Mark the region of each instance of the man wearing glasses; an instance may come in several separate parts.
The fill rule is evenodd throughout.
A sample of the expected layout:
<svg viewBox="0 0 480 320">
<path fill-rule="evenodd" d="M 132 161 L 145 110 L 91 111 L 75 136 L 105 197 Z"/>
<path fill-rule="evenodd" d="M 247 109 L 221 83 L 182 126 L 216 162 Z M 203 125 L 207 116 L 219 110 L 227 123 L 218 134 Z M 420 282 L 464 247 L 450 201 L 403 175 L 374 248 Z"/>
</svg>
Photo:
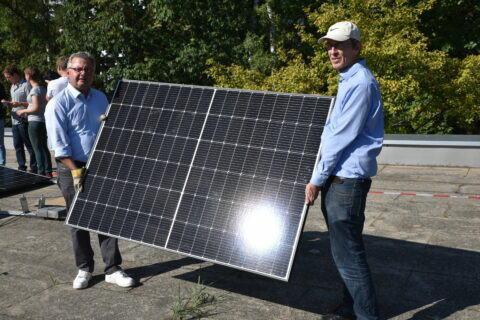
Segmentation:
<svg viewBox="0 0 480 320">
<path fill-rule="evenodd" d="M 66 88 L 52 98 L 47 105 L 45 114 L 47 127 L 57 162 L 58 179 L 57 183 L 66 201 L 67 209 L 71 206 L 76 191 L 82 192 L 81 180 L 85 166 L 96 139 L 101 123 L 100 116 L 106 113 L 108 102 L 105 94 L 91 87 L 95 73 L 95 61 L 93 56 L 86 52 L 79 52 L 71 55 L 68 60 L 68 84 Z M 94 268 L 93 251 L 90 244 L 90 235 L 88 231 L 72 228 L 71 232 L 76 265 L 79 271 L 73 282 L 73 288 L 78 289 L 86 288 L 91 279 Z M 134 285 L 134 280 L 125 274 L 120 267 L 122 260 L 116 239 L 99 234 L 98 238 L 105 267 L 104 270 L 107 282 L 116 284 L 122 287 L 130 287 Z"/>
<path fill-rule="evenodd" d="M 384 131 L 382 104 L 378 83 L 366 65 L 365 60 L 360 58 L 361 45 L 359 29 L 354 23 L 344 21 L 332 25 L 325 36 L 318 40 L 327 43 L 328 55 L 334 69 L 340 73 L 340 80 L 334 108 L 325 126 L 322 136 L 321 158 L 306 189 L 305 203 L 311 206 L 321 190 L 321 208 L 328 228 L 332 254 L 337 268 L 344 282 L 344 290 L 343 303 L 330 315 L 325 316 L 324 319 L 345 319 L 374 320 L 378 319 L 377 302 L 369 267 L 367 263 L 362 234 L 365 217 L 364 213 L 367 195 L 371 185 L 370 177 L 375 175 L 377 171 L 376 158 L 382 147 Z"/>
</svg>

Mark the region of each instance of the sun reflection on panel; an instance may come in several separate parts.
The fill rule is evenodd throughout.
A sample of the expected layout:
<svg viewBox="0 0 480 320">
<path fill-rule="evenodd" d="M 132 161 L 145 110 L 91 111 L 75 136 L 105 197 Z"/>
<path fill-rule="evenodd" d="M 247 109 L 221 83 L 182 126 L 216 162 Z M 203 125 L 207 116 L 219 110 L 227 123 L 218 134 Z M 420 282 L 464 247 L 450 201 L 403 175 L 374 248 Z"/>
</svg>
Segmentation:
<svg viewBox="0 0 480 320">
<path fill-rule="evenodd" d="M 264 204 L 248 206 L 245 213 L 240 220 L 240 227 L 239 229 L 241 238 L 245 246 L 245 249 L 251 253 L 262 255 L 274 250 L 278 244 L 282 233 L 282 222 L 277 215 L 273 206 Z"/>
</svg>

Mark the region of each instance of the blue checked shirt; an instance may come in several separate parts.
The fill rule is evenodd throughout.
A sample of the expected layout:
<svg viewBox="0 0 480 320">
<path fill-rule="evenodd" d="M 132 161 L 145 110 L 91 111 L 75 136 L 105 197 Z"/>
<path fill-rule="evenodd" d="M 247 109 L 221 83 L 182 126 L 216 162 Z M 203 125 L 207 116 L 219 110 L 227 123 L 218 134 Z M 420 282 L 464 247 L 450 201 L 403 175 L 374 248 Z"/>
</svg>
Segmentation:
<svg viewBox="0 0 480 320">
<path fill-rule="evenodd" d="M 365 60 L 361 60 L 340 73 L 339 86 L 334 108 L 325 126 L 321 139 L 322 144 L 321 153 L 321 158 L 314 171 L 310 183 L 319 186 L 323 186 L 328 177 L 332 175 L 347 178 L 361 178 L 374 176 L 377 172 L 377 164 L 376 159 L 382 148 L 384 133 L 384 126 L 382 102 L 378 84 L 370 70 L 367 68 Z"/>
<path fill-rule="evenodd" d="M 55 158 L 69 157 L 82 162 L 87 162 L 89 155 L 93 148 L 101 124 L 100 115 L 105 114 L 108 106 L 108 101 L 104 93 L 92 88 L 89 89 L 87 98 L 69 83 L 66 88 L 56 95 L 48 102 L 45 113 L 46 124 L 49 137 L 55 153 Z"/>
</svg>

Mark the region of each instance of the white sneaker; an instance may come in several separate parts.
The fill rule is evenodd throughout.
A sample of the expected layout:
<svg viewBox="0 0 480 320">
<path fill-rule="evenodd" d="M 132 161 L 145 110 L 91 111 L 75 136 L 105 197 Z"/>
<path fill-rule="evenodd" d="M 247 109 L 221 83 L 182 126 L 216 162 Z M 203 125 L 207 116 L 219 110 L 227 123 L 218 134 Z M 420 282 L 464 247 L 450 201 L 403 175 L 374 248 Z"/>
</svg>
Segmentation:
<svg viewBox="0 0 480 320">
<path fill-rule="evenodd" d="M 106 282 L 115 284 L 121 287 L 130 287 L 134 285 L 135 284 L 134 280 L 130 277 L 122 270 L 119 270 L 111 274 L 105 276 L 105 280 Z"/>
<path fill-rule="evenodd" d="M 76 289 L 82 289 L 87 287 L 90 280 L 91 280 L 92 276 L 91 272 L 80 270 L 79 271 L 76 277 L 73 282 L 73 288 Z"/>
</svg>

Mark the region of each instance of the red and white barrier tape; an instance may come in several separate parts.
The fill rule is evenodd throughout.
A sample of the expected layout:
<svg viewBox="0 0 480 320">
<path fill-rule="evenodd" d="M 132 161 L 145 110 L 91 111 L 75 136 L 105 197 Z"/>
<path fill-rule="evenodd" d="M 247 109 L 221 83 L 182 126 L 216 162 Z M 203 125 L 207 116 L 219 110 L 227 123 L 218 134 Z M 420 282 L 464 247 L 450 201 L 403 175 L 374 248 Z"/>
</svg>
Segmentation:
<svg viewBox="0 0 480 320">
<path fill-rule="evenodd" d="M 418 193 L 398 192 L 391 192 L 375 191 L 371 191 L 368 193 L 375 194 L 398 195 L 403 196 L 415 196 L 428 197 L 449 198 L 470 199 L 480 199 L 480 196 L 470 196 L 450 195 L 444 195 L 430 194 Z"/>
</svg>

